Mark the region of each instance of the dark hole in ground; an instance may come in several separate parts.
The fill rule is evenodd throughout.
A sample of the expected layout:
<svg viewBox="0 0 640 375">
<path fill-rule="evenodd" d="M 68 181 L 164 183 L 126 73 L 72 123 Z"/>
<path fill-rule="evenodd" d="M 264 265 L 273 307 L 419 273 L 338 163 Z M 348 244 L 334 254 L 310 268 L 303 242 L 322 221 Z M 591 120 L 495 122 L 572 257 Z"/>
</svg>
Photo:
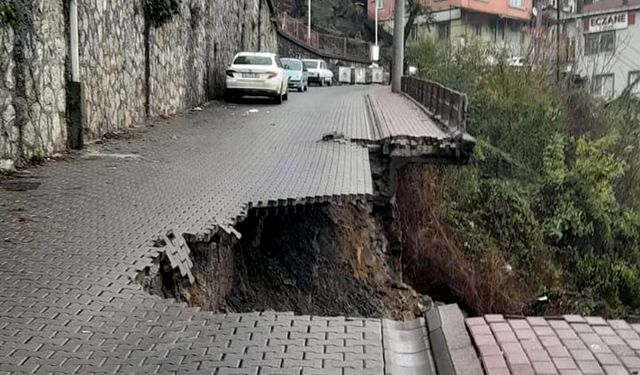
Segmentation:
<svg viewBox="0 0 640 375">
<path fill-rule="evenodd" d="M 374 215 L 370 203 L 337 205 L 329 204 L 308 206 L 295 212 L 266 216 L 257 211 L 235 228 L 243 235 L 240 240 L 225 234 L 214 240 L 189 244 L 194 265 L 192 271 L 196 281 L 193 285 L 165 266 L 159 265 L 161 276 L 155 276 L 155 282 L 161 286 L 151 287 L 143 281 L 150 291 L 177 298 L 212 311 L 243 312 L 272 310 L 277 311 L 292 311 L 299 314 L 334 316 L 338 315 L 411 319 L 423 312 L 421 296 L 404 284 L 392 265 L 399 263 L 390 252 L 385 227 L 380 221 L 388 219 Z"/>
<path fill-rule="evenodd" d="M 243 276 L 237 286 L 233 288 L 227 299 L 227 304 L 235 310 L 241 311 L 274 309 L 280 311 L 293 311 L 301 314 L 326 315 L 381 316 L 383 307 L 381 302 L 372 286 L 356 277 L 353 267 L 341 252 L 339 236 L 329 214 L 322 208 L 312 208 L 304 212 L 291 215 L 255 218 L 246 221 L 238 228 L 245 236 L 239 245 L 238 259 L 239 271 Z"/>
</svg>

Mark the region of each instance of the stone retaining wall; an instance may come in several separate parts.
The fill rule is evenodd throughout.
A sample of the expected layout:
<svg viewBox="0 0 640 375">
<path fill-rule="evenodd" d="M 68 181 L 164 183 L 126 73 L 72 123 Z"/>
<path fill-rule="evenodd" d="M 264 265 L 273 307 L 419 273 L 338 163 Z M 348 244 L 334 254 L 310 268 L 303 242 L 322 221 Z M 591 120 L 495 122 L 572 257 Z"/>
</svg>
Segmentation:
<svg viewBox="0 0 640 375">
<path fill-rule="evenodd" d="M 22 154 L 29 158 L 39 158 L 63 148 L 66 139 L 64 87 L 64 18 L 60 1 L 34 0 L 27 5 L 32 10 L 22 16 L 23 22 L 15 26 L 0 25 L 0 32 L 2 39 L 0 50 L 0 69 L 3 83 L 0 87 L 0 112 L 2 116 L 0 123 L 0 165 L 6 165 L 17 155 Z"/>
<path fill-rule="evenodd" d="M 277 51 L 277 39 L 269 0 L 182 0 L 181 13 L 160 28 L 150 27 L 147 44 L 145 37 L 145 22 L 141 0 L 78 0 L 80 70 L 83 93 L 83 123 L 85 139 L 96 139 L 109 132 L 123 129 L 144 121 L 146 117 L 174 113 L 200 104 L 222 93 L 226 68 L 237 51 L 245 50 Z M 67 136 L 65 75 L 68 70 L 68 28 L 63 4 L 67 1 L 35 0 L 20 0 L 20 12 L 25 15 L 18 26 L 0 25 L 0 154 L 0 161 L 37 159 L 64 150 Z M 17 45 L 24 53 L 24 62 L 19 64 L 22 69 L 14 69 L 21 55 L 15 51 Z M 150 56 L 147 62 L 146 45 Z"/>
<path fill-rule="evenodd" d="M 16 129 L 14 128 L 15 114 L 15 109 L 13 105 L 12 93 L 15 87 L 15 82 L 13 74 L 14 65 L 13 58 L 14 36 L 12 28 L 0 26 L 0 164 L 3 155 L 14 155 L 17 136 Z"/>
</svg>

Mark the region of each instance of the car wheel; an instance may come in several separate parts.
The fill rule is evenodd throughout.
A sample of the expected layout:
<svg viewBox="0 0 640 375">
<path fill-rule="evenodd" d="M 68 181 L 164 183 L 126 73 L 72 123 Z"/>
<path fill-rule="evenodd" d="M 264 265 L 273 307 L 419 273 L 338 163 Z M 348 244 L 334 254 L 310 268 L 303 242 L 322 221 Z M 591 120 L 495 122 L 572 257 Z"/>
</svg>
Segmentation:
<svg viewBox="0 0 640 375">
<path fill-rule="evenodd" d="M 282 94 L 278 94 L 278 95 L 274 97 L 274 103 L 277 104 L 282 104 L 283 102 L 283 96 Z"/>
<path fill-rule="evenodd" d="M 288 90 L 286 90 L 283 96 L 283 100 L 286 101 L 288 100 Z"/>
<path fill-rule="evenodd" d="M 304 90 L 304 85 L 302 85 L 298 88 L 298 92 L 303 92 Z"/>
<path fill-rule="evenodd" d="M 227 91 L 227 92 L 224 93 L 224 98 L 225 102 L 230 103 L 234 101 L 235 101 L 236 98 L 235 95 L 234 95 Z"/>
</svg>

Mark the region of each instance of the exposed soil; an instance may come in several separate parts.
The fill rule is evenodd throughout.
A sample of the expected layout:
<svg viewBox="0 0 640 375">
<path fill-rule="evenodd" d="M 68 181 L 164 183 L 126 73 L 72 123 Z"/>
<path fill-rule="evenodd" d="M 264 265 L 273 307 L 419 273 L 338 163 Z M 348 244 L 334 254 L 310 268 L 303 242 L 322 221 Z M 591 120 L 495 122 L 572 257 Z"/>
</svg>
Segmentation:
<svg viewBox="0 0 640 375">
<path fill-rule="evenodd" d="M 242 235 L 241 241 L 224 236 L 207 243 L 190 243 L 194 264 L 193 273 L 197 281 L 193 286 L 176 277 L 164 278 L 163 284 L 164 294 L 184 300 L 191 304 L 215 311 L 240 312 L 273 310 L 278 311 L 293 311 L 298 314 L 385 317 L 395 319 L 412 319 L 424 311 L 421 296 L 401 282 L 400 274 L 389 265 L 400 263 L 392 259 L 382 223 L 384 217 L 372 211 L 371 204 L 330 204 L 308 206 L 296 212 L 277 215 L 257 215 L 247 219 L 236 228 Z"/>
<path fill-rule="evenodd" d="M 443 198 L 445 185 L 441 181 L 446 167 L 423 165 L 409 165 L 399 173 L 397 193 L 398 217 L 402 229 L 403 239 L 403 269 L 406 281 L 418 290 L 446 303 L 457 303 L 474 316 L 497 311 L 522 312 L 519 294 L 524 288 L 521 281 L 510 271 L 504 258 L 499 252 L 488 249 L 475 252 L 465 251 L 464 244 L 458 243 L 444 215 Z"/>
</svg>

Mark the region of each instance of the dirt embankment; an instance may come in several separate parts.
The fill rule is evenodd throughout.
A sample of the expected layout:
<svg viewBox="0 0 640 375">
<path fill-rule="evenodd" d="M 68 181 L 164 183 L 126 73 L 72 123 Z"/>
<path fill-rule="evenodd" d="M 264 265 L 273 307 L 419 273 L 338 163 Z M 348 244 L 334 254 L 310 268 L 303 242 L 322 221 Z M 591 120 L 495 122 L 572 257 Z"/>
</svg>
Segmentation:
<svg viewBox="0 0 640 375">
<path fill-rule="evenodd" d="M 296 212 L 266 216 L 257 211 L 236 228 L 243 235 L 240 241 L 227 236 L 214 238 L 210 243 L 190 243 L 194 265 L 193 271 L 196 281 L 192 286 L 175 276 L 164 275 L 161 288 L 165 296 L 177 298 L 212 311 L 241 312 L 273 310 L 315 315 L 381 317 L 396 319 L 412 319 L 424 310 L 421 296 L 403 283 L 397 269 L 392 265 L 400 263 L 389 250 L 389 242 L 382 222 L 386 219 L 379 213 L 374 212 L 371 204 L 327 204 L 304 207 Z"/>
<path fill-rule="evenodd" d="M 510 268 L 501 252 L 489 249 L 467 250 L 464 244 L 459 243 L 453 234 L 444 214 L 444 189 L 449 187 L 442 181 L 448 167 L 421 165 L 409 165 L 399 173 L 397 193 L 398 215 L 403 237 L 403 270 L 406 282 L 411 284 L 418 290 L 446 303 L 457 303 L 470 313 L 474 315 L 498 311 L 520 313 L 523 309 L 521 294 L 528 288 Z"/>
</svg>

